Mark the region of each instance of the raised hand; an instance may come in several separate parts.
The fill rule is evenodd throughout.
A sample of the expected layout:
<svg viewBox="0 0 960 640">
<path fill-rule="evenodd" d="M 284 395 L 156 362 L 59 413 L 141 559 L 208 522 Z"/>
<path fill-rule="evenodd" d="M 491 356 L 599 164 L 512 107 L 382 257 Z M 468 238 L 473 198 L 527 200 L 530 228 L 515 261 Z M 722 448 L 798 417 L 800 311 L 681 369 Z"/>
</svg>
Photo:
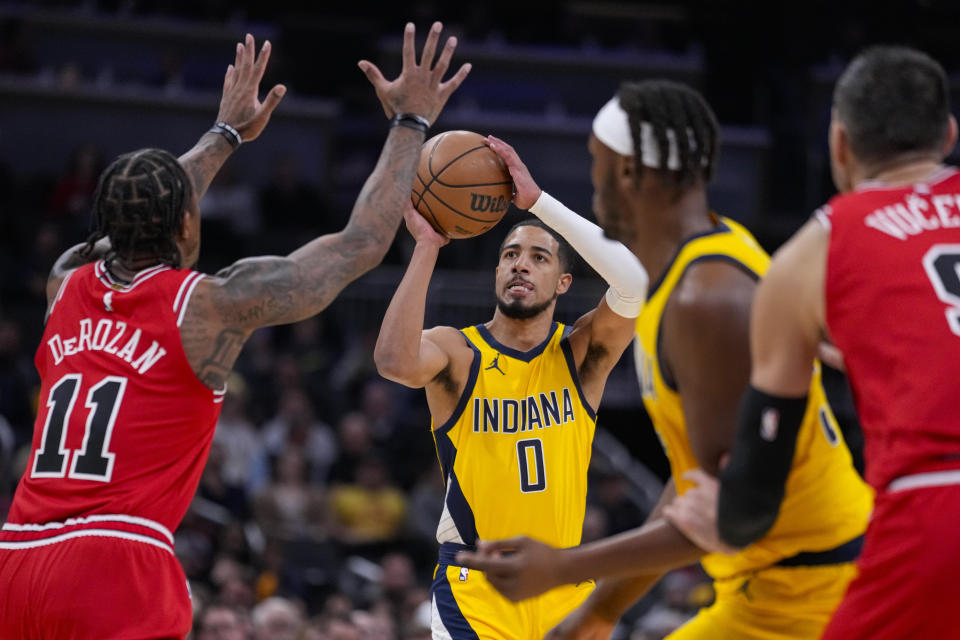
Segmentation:
<svg viewBox="0 0 960 640">
<path fill-rule="evenodd" d="M 738 550 L 726 544 L 720 539 L 717 525 L 718 511 L 719 481 L 714 477 L 699 469 L 684 472 L 683 479 L 697 484 L 663 508 L 663 516 L 696 545 L 708 552 L 728 554 L 735 554 Z"/>
<path fill-rule="evenodd" d="M 563 583 L 559 569 L 562 565 L 561 550 L 523 536 L 492 542 L 482 541 L 478 543 L 476 552 L 458 552 L 456 562 L 460 565 L 485 572 L 487 580 L 503 595 L 513 601 L 520 601 L 540 594 Z"/>
<path fill-rule="evenodd" d="M 441 22 L 434 22 L 427 37 L 419 64 L 416 60 L 414 40 L 415 30 L 413 23 L 406 23 L 402 51 L 402 71 L 395 80 L 387 81 L 377 66 L 367 60 L 358 61 L 358 65 L 373 85 L 387 117 L 391 118 L 396 114 L 412 113 L 426 118 L 432 125 L 435 121 L 449 97 L 463 81 L 471 69 L 471 64 L 465 63 L 447 82 L 441 82 L 448 68 L 457 43 L 456 37 L 448 37 L 438 59 L 433 63 L 442 26 Z"/>
<path fill-rule="evenodd" d="M 416 210 L 410 201 L 404 213 L 404 220 L 407 228 L 411 235 L 418 244 L 425 244 L 435 246 L 439 248 L 445 245 L 449 242 L 449 238 L 437 232 L 423 216 Z"/>
<path fill-rule="evenodd" d="M 225 122 L 238 130 L 244 142 L 250 141 L 258 137 L 267 124 L 274 110 L 286 93 L 286 87 L 281 84 L 274 86 L 268 93 L 262 103 L 258 99 L 259 88 L 271 51 L 271 42 L 264 41 L 258 56 L 255 52 L 255 43 L 252 35 L 247 34 L 243 43 L 237 43 L 235 63 L 228 66 L 225 76 L 223 90 L 217 122 Z"/>
<path fill-rule="evenodd" d="M 527 210 L 534 204 L 543 192 L 533 179 L 529 171 L 512 146 L 492 135 L 485 138 L 486 143 L 505 163 L 513 181 L 515 192 L 513 202 L 520 209 Z"/>
</svg>

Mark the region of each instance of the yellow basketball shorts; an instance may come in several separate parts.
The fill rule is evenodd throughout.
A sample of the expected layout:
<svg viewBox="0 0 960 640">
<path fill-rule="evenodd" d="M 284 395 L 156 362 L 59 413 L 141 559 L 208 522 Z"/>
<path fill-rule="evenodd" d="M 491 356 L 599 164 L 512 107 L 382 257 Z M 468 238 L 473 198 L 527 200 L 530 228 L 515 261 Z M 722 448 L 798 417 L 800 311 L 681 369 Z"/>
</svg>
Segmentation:
<svg viewBox="0 0 960 640">
<path fill-rule="evenodd" d="M 820 566 L 770 567 L 737 577 L 713 581 L 716 597 L 714 604 L 701 610 L 693 619 L 669 636 L 667 640 L 818 640 L 857 572 L 853 562 Z"/>
<path fill-rule="evenodd" d="M 440 562 L 437 566 L 431 588 L 433 640 L 519 640 L 542 639 L 547 632 L 587 598 L 594 588 L 593 581 L 559 587 L 539 596 L 515 604 L 501 595 L 487 580 L 484 573 L 451 564 L 458 545 L 445 544 L 441 547 Z"/>
</svg>

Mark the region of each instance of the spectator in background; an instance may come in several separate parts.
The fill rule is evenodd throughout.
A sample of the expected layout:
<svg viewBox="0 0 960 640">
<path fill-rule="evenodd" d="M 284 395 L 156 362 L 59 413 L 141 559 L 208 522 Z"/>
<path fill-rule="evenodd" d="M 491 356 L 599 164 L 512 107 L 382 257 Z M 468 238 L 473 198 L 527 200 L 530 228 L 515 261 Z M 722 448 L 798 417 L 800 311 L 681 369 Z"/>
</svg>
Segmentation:
<svg viewBox="0 0 960 640">
<path fill-rule="evenodd" d="M 13 265 L 16 271 L 12 285 L 14 296 L 18 297 L 25 305 L 35 309 L 40 307 L 46 295 L 46 287 L 49 265 L 57 260 L 63 248 L 63 238 L 61 225 L 52 223 L 43 223 L 37 229 L 33 239 L 33 244 L 29 251 L 18 264 Z M 42 332 L 42 326 L 38 321 L 35 326 Z M 40 333 L 36 337 L 39 341 Z"/>
<path fill-rule="evenodd" d="M 310 479 L 316 482 L 323 482 L 326 478 L 330 467 L 337 455 L 336 439 L 330 426 L 316 418 L 312 403 L 304 391 L 298 388 L 289 388 L 282 394 L 279 411 L 276 416 L 264 425 L 262 434 L 263 450 L 272 456 L 277 456 L 284 450 L 290 447 L 300 448 L 310 466 Z"/>
<path fill-rule="evenodd" d="M 196 640 L 249 640 L 252 636 L 252 630 L 249 619 L 243 610 L 223 604 L 214 603 L 207 606 L 200 614 L 197 619 L 196 630 Z"/>
<path fill-rule="evenodd" d="M 278 597 L 271 597 L 256 605 L 252 611 L 252 617 L 255 640 L 297 640 L 300 631 L 304 624 L 304 619 L 301 610 L 289 600 Z"/>
<path fill-rule="evenodd" d="M 211 445 L 207 463 L 204 468 L 198 488 L 197 495 L 198 499 L 207 501 L 223 509 L 225 513 L 220 516 L 211 513 L 207 515 L 221 525 L 226 525 L 233 519 L 242 521 L 249 517 L 250 511 L 248 497 L 243 484 L 236 484 L 227 480 L 225 472 L 225 454 L 223 446 L 215 440 Z"/>
<path fill-rule="evenodd" d="M 334 231 L 342 228 L 342 220 L 326 214 L 318 190 L 302 178 L 297 159 L 293 154 L 288 154 L 276 159 L 269 183 L 263 187 L 260 193 L 260 207 L 264 217 L 270 221 L 270 230 L 297 234 L 309 232 L 311 238 L 316 235 Z"/>
<path fill-rule="evenodd" d="M 86 143 L 73 150 L 68 159 L 65 170 L 56 183 L 50 202 L 50 212 L 59 220 L 72 227 L 69 236 L 80 234 L 88 225 L 93 196 L 97 186 L 98 178 L 104 167 L 104 157 L 99 147 L 93 143 Z"/>
<path fill-rule="evenodd" d="M 261 449 L 260 438 L 253 424 L 246 414 L 248 393 L 246 381 L 238 373 L 232 373 L 228 379 L 226 393 L 214 436 L 214 443 L 221 447 L 223 454 L 223 464 L 222 469 L 223 481 L 231 485 L 245 485 L 249 480 L 250 472 Z"/>
<path fill-rule="evenodd" d="M 396 540 L 400 533 L 407 507 L 405 494 L 390 483 L 389 470 L 379 454 L 370 454 L 357 468 L 354 484 L 340 486 L 333 489 L 330 499 L 331 515 L 331 530 L 336 540 L 350 547 L 376 544 Z"/>
<path fill-rule="evenodd" d="M 23 353 L 21 332 L 17 323 L 7 320 L 0 320 L 0 415 L 8 421 L 13 437 L 10 453 L 31 442 L 32 424 L 34 414 L 31 402 L 36 375 L 27 356 Z"/>
<path fill-rule="evenodd" d="M 208 258 L 213 257 L 219 263 L 226 264 L 248 254 L 248 240 L 261 231 L 261 219 L 256 188 L 248 181 L 240 180 L 235 163 L 227 162 L 215 179 L 199 204 L 204 213 L 203 225 L 204 248 Z"/>
<path fill-rule="evenodd" d="M 369 454 L 372 448 L 372 436 L 370 424 L 366 416 L 362 412 L 354 411 L 343 416 L 338 424 L 338 443 L 339 455 L 331 467 L 328 478 L 329 484 L 348 484 L 355 478 L 357 467 Z"/>
<path fill-rule="evenodd" d="M 309 466 L 302 449 L 296 446 L 289 446 L 276 458 L 275 479 L 256 499 L 254 509 L 257 521 L 267 536 L 287 540 L 309 539 L 320 540 L 326 538 L 326 524 L 324 494 L 319 485 L 308 483 Z"/>
</svg>

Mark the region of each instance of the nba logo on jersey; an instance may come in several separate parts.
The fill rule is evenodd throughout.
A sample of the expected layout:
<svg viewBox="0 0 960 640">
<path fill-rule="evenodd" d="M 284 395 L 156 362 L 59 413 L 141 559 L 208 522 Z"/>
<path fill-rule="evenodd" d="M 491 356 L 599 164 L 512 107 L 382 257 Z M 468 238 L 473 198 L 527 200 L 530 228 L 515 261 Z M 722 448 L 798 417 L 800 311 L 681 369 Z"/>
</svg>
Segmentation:
<svg viewBox="0 0 960 640">
<path fill-rule="evenodd" d="M 762 412 L 761 421 L 761 437 L 768 442 L 772 442 L 776 440 L 779 423 L 779 413 L 777 409 L 771 408 L 767 408 Z"/>
<path fill-rule="evenodd" d="M 468 578 L 469 573 L 469 569 L 466 567 L 460 567 L 459 581 L 464 582 L 466 582 Z"/>
</svg>

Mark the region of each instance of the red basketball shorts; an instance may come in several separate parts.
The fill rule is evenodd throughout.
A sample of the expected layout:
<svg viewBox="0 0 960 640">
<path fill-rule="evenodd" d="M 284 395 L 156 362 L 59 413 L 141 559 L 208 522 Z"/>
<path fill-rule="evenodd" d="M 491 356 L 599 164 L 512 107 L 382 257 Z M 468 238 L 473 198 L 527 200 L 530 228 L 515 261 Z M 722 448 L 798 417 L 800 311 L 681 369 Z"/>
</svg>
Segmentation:
<svg viewBox="0 0 960 640">
<path fill-rule="evenodd" d="M 823 635 L 821 640 L 945 640 L 960 639 L 960 626 L 957 621 L 957 608 L 960 603 L 960 484 L 931 485 L 930 482 L 950 482 L 951 478 L 941 472 L 905 477 L 911 479 L 920 478 L 927 485 L 886 492 L 878 495 L 860 559 L 857 564 L 859 572 Z"/>
<path fill-rule="evenodd" d="M 11 544 L 0 545 L 0 638 L 26 640 L 56 639 L 61 640 L 134 640 L 183 639 L 190 630 L 192 611 L 186 580 L 179 563 L 170 551 L 143 542 L 107 537 L 86 536 L 30 548 L 10 548 Z"/>
</svg>

